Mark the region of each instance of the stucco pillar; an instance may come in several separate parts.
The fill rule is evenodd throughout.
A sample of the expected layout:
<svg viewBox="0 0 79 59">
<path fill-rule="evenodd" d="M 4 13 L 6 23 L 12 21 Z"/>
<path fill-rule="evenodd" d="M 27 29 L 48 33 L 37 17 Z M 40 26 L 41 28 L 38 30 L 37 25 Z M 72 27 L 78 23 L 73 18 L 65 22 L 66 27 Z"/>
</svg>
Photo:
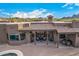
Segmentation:
<svg viewBox="0 0 79 59">
<path fill-rule="evenodd" d="M 26 40 L 29 44 L 30 42 L 30 33 L 28 32 L 26 32 Z"/>
<path fill-rule="evenodd" d="M 47 37 L 46 42 L 47 40 L 47 46 L 48 44 L 48 31 L 45 33 L 47 33 Z"/>
<path fill-rule="evenodd" d="M 59 48 L 59 34 L 56 34 L 56 47 Z"/>
<path fill-rule="evenodd" d="M 59 47 L 59 40 L 60 42 L 59 37 L 59 33 L 53 32 L 54 34 L 53 35 L 54 37 L 54 41 L 57 48 Z"/>
<path fill-rule="evenodd" d="M 79 40 L 78 33 L 76 33 L 75 43 L 75 47 L 79 47 Z"/>
<path fill-rule="evenodd" d="M 56 34 L 54 32 L 53 36 L 54 38 L 53 39 L 56 44 Z"/>
<path fill-rule="evenodd" d="M 32 32 L 34 33 L 34 43 L 36 46 L 36 32 Z"/>
</svg>

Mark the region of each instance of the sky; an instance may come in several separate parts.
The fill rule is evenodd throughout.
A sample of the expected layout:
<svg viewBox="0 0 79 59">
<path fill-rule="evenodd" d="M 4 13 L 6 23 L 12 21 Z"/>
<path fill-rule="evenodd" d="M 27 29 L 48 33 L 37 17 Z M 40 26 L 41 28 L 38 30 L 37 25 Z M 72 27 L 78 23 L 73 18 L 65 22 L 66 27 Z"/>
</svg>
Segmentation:
<svg viewBox="0 0 79 59">
<path fill-rule="evenodd" d="M 47 17 L 48 15 L 52 15 L 56 18 L 59 18 L 68 16 L 72 16 L 74 14 L 78 14 L 79 12 L 79 3 L 0 3 L 0 17 L 4 17 L 2 18 L 6 17 L 5 18 L 9 17 L 13 17 L 26 18 L 34 18 L 43 17 Z"/>
</svg>

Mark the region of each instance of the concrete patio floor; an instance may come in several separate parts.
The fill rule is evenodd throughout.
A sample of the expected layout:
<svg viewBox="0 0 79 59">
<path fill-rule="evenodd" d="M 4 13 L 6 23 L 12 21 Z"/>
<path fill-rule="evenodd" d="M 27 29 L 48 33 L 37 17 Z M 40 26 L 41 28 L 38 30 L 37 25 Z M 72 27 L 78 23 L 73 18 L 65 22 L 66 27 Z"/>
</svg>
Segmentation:
<svg viewBox="0 0 79 59">
<path fill-rule="evenodd" d="M 19 50 L 23 52 L 24 56 L 75 56 L 79 55 L 79 48 L 68 47 L 64 47 L 56 48 L 54 44 L 54 46 L 50 45 L 41 45 L 39 44 L 35 45 L 31 43 L 29 44 L 24 44 L 16 46 L 14 46 L 6 44 L 0 45 L 0 51 L 3 51 L 13 49 Z"/>
</svg>

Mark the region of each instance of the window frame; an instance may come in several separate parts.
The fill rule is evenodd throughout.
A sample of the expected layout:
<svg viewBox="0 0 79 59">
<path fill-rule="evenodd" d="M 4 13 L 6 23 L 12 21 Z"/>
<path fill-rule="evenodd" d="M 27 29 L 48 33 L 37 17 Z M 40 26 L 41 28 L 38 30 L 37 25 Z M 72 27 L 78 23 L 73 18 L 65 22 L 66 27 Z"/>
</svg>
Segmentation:
<svg viewBox="0 0 79 59">
<path fill-rule="evenodd" d="M 18 35 L 19 40 L 13 40 L 15 41 L 20 41 L 21 39 L 19 34 L 8 34 L 8 38 L 11 42 L 12 40 L 10 39 L 10 35 Z"/>
</svg>

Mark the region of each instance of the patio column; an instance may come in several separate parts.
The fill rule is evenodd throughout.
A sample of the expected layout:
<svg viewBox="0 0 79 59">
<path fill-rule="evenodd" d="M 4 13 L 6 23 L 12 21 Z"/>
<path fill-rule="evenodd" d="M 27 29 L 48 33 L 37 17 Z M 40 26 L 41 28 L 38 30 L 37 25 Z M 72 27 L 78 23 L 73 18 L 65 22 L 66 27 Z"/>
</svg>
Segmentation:
<svg viewBox="0 0 79 59">
<path fill-rule="evenodd" d="M 77 47 L 78 49 L 79 45 L 79 39 L 78 35 L 79 35 L 77 32 L 76 34 L 75 37 L 76 35 L 75 40 L 75 47 Z"/>
<path fill-rule="evenodd" d="M 34 43 L 36 46 L 36 32 L 32 32 L 34 33 Z"/>
<path fill-rule="evenodd" d="M 47 46 L 48 44 L 48 30 L 47 33 L 47 40 L 46 38 L 47 42 Z"/>
<path fill-rule="evenodd" d="M 68 38 L 67 34 L 66 33 L 65 36 L 67 40 Z"/>
<path fill-rule="evenodd" d="M 56 45 L 57 48 L 59 48 L 59 34 L 57 34 Z"/>
<path fill-rule="evenodd" d="M 29 42 L 30 44 L 30 38 L 31 40 L 30 35 L 30 34 L 31 33 L 27 32 L 25 34 L 26 37 L 25 38 L 28 44 Z"/>
</svg>

